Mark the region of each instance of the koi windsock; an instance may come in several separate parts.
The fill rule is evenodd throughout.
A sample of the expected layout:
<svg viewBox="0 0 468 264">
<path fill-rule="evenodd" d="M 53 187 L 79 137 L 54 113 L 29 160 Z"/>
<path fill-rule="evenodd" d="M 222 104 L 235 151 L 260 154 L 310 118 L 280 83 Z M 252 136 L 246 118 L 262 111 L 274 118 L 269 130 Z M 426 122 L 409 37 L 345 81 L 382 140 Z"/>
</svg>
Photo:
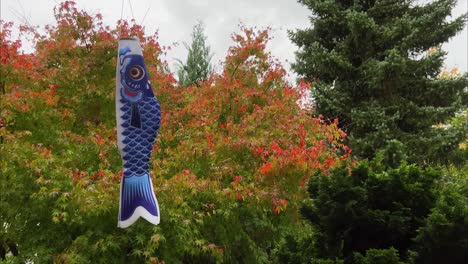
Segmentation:
<svg viewBox="0 0 468 264">
<path fill-rule="evenodd" d="M 154 94 L 148 78 L 147 72 L 142 53 L 142 49 L 138 40 L 133 38 L 121 38 L 119 42 L 116 75 L 116 113 L 118 146 L 123 162 L 123 174 L 121 182 L 120 201 L 118 224 L 122 229 L 131 225 L 141 216 L 151 223 L 159 225 L 160 219 L 159 206 L 154 192 L 149 172 L 149 162 L 155 140 L 158 134 L 161 116 L 160 105 Z"/>
</svg>

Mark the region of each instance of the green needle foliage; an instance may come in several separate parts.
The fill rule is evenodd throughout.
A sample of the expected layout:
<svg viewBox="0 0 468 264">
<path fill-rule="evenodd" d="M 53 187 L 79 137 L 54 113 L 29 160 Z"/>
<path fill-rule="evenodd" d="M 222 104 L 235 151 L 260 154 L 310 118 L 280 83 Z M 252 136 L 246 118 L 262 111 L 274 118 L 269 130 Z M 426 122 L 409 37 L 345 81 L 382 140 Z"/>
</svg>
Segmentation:
<svg viewBox="0 0 468 264">
<path fill-rule="evenodd" d="M 463 89 L 468 85 L 467 75 L 440 78 L 446 53 L 441 49 L 441 45 L 462 30 L 466 24 L 467 14 L 450 20 L 452 10 L 458 0 L 438 0 L 425 4 L 412 0 L 298 0 L 312 11 L 311 21 L 312 27 L 290 32 L 291 39 L 299 48 L 293 68 L 298 74 L 313 82 L 313 94 L 317 107 L 317 112 L 329 118 L 338 118 L 341 126 L 349 135 L 349 143 L 355 155 L 364 158 L 372 158 L 379 149 L 384 148 L 389 140 L 395 139 L 406 145 L 410 161 L 419 163 L 436 162 L 445 162 L 449 153 L 457 148 L 459 142 L 464 138 L 463 131 L 451 129 L 433 129 L 433 125 L 444 122 L 455 114 L 466 101 L 466 93 Z"/>
<path fill-rule="evenodd" d="M 357 264 L 403 264 L 403 262 L 400 262 L 399 260 L 398 252 L 393 248 L 389 248 L 391 249 L 384 249 L 380 250 L 374 249 L 367 250 L 365 256 L 359 253 L 356 253 L 354 257 L 354 263 Z"/>
<path fill-rule="evenodd" d="M 354 263 L 352 258 L 357 258 L 356 263 L 382 263 L 380 262 L 367 261 L 360 254 L 366 254 L 366 258 L 371 259 L 371 255 L 375 255 L 377 259 L 387 259 L 388 263 L 398 263 L 398 254 L 392 250 L 386 250 L 379 252 L 369 252 L 370 249 L 388 249 L 392 247 L 397 250 L 402 258 L 407 258 L 408 251 L 413 245 L 413 239 L 417 234 L 417 230 L 423 226 L 425 219 L 436 202 L 437 196 L 436 183 L 443 173 L 433 169 L 423 169 L 416 166 L 403 163 L 397 168 L 381 168 L 376 164 L 369 165 L 365 162 L 359 164 L 349 172 L 349 168 L 344 167 L 333 170 L 330 175 L 316 174 L 309 184 L 309 192 L 311 200 L 306 201 L 302 210 L 304 217 L 309 220 L 315 231 L 315 244 L 318 250 L 318 257 L 331 259 L 340 258 L 344 259 L 346 263 Z"/>
<path fill-rule="evenodd" d="M 187 59 L 185 63 L 179 60 L 179 66 L 178 73 L 179 83 L 184 86 L 196 85 L 198 86 L 201 81 L 207 80 L 210 74 L 214 70 L 210 62 L 212 57 L 212 53 L 210 51 L 210 47 L 206 43 L 206 37 L 204 34 L 204 26 L 202 22 L 200 22 L 194 26 L 192 36 L 192 42 L 191 47 L 184 43 L 188 51 Z"/>
<path fill-rule="evenodd" d="M 468 168 L 466 165 L 462 170 L 458 171 L 453 169 L 449 170 L 440 196 L 435 206 L 426 220 L 425 225 L 418 230 L 418 236 L 414 239 L 415 243 L 415 263 L 445 263 L 460 264 L 465 263 L 468 258 Z"/>
</svg>

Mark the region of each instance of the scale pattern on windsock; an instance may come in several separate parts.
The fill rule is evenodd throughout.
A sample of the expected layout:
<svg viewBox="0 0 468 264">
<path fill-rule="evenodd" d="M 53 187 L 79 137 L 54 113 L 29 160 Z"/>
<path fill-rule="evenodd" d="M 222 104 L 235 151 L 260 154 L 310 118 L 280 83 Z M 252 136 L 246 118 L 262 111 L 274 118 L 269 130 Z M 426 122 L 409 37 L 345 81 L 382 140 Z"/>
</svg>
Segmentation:
<svg viewBox="0 0 468 264">
<path fill-rule="evenodd" d="M 143 175 L 149 171 L 149 162 L 155 139 L 156 139 L 160 124 L 160 106 L 156 99 L 154 97 L 150 98 L 143 98 L 138 104 L 142 121 L 142 129 L 131 126 L 131 103 L 124 100 L 121 100 L 122 105 L 121 110 L 123 114 L 121 117 L 123 121 L 121 125 L 124 129 L 122 133 L 124 137 L 123 143 L 125 147 L 122 149 L 124 166 L 124 176 L 139 176 Z"/>
</svg>

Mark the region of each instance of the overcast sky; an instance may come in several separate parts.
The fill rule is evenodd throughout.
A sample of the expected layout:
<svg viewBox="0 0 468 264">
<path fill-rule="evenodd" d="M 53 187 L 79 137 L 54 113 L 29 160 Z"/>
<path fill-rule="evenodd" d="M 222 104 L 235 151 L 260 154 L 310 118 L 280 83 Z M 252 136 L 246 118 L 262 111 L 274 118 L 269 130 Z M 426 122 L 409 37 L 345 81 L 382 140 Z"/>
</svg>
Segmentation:
<svg viewBox="0 0 468 264">
<path fill-rule="evenodd" d="M 101 13 L 106 24 L 113 27 L 122 14 L 124 19 L 130 19 L 134 17 L 138 23 L 142 22 L 148 34 L 158 30 L 161 45 L 170 45 L 176 41 L 180 44 L 171 50 L 166 59 L 174 71 L 176 58 L 184 60 L 187 54 L 183 42 L 190 42 L 192 27 L 200 20 L 204 22 L 207 41 L 214 53 L 213 62 L 219 69 L 219 63 L 225 56 L 228 48 L 232 42 L 230 38 L 231 33 L 237 31 L 239 22 L 249 26 L 265 27 L 269 26 L 273 28 L 273 38 L 268 47 L 269 51 L 283 62 L 284 66 L 289 69 L 289 62 L 294 61 L 294 53 L 296 49 L 287 36 L 287 29 L 305 28 L 310 26 L 309 19 L 310 11 L 305 7 L 299 4 L 294 0 L 123 0 L 124 8 L 122 13 L 122 1 L 112 0 L 77 0 L 77 8 L 86 10 L 90 13 Z M 60 0 L 1 0 L 1 19 L 5 21 L 12 21 L 18 24 L 23 22 L 25 18 L 33 25 L 44 25 L 54 23 L 53 8 Z M 448 68 L 459 67 L 462 72 L 468 71 L 468 35 L 467 26 L 463 31 L 444 45 L 444 49 L 449 53 L 445 62 Z M 457 16 L 468 11 L 467 0 L 459 0 L 453 15 Z"/>
</svg>

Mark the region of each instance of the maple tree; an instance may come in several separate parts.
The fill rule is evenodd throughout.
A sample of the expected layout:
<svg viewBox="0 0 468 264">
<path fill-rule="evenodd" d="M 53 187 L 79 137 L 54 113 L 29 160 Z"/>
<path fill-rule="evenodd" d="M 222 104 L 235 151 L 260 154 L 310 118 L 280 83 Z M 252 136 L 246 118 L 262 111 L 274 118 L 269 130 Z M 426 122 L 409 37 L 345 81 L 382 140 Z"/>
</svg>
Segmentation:
<svg viewBox="0 0 468 264">
<path fill-rule="evenodd" d="M 114 28 L 104 25 L 100 14 L 88 14 L 71 1 L 66 1 L 55 7 L 56 24 L 46 26 L 43 35 L 34 27 L 21 27 L 22 32 L 30 34 L 36 43 L 34 53 L 25 54 L 20 51 L 21 41 L 11 39 L 9 33 L 14 25 L 4 22 L 0 36 L 2 85 L 1 99 L 0 156 L 1 211 L 0 248 L 12 252 L 4 243 L 16 245 L 18 252 L 16 259 L 24 261 L 64 263 L 79 262 L 108 263 L 117 260 L 124 262 L 176 263 L 185 262 L 268 262 L 277 243 L 285 233 L 301 230 L 304 224 L 299 214 L 300 203 L 307 195 L 305 185 L 311 175 L 318 171 L 325 173 L 348 158 L 351 150 L 341 143 L 345 135 L 334 122 L 328 124 L 319 118 L 312 118 L 309 110 L 299 108 L 297 101 L 309 84 L 301 82 L 296 88 L 285 80 L 285 69 L 265 50 L 269 39 L 269 31 L 241 26 L 240 33 L 233 34 L 233 44 L 226 57 L 223 71 L 194 86 L 178 89 L 173 74 L 167 71 L 167 64 L 161 58 L 168 48 L 159 45 L 157 35 L 146 35 L 143 27 L 132 21 L 118 21 Z M 141 220 L 128 229 L 116 228 L 121 162 L 116 143 L 115 126 L 115 60 L 118 38 L 128 36 L 138 37 L 144 48 L 144 56 L 153 87 L 162 107 L 162 126 L 151 161 L 151 172 L 162 215 L 160 225 L 153 226 Z"/>
</svg>

